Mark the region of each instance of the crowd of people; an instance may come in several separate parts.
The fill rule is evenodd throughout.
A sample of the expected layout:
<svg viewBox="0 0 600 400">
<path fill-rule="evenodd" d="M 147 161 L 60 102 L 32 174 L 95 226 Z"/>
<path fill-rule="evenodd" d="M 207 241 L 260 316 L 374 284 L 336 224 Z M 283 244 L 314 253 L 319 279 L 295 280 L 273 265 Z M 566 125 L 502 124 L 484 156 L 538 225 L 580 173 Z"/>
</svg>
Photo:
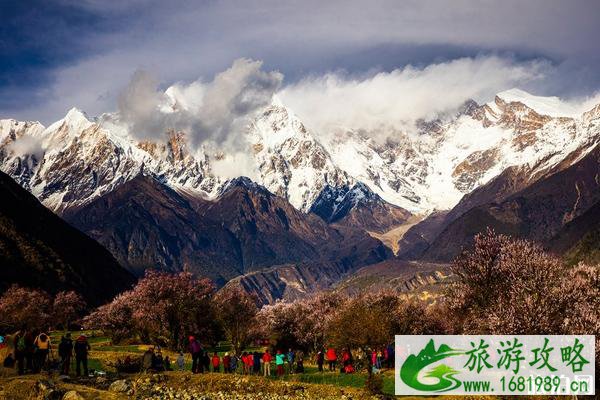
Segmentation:
<svg viewBox="0 0 600 400">
<path fill-rule="evenodd" d="M 66 333 L 61 339 L 57 347 L 57 352 L 58 358 L 54 357 L 55 346 L 52 342 L 51 337 L 46 333 L 29 330 L 24 327 L 14 335 L 12 339 L 13 343 L 12 347 L 3 361 L 3 367 L 8 368 L 16 368 L 19 375 L 30 373 L 38 373 L 44 369 L 49 369 L 52 367 L 59 370 L 63 375 L 69 375 L 71 371 L 73 357 L 75 361 L 75 371 L 77 376 L 84 375 L 88 375 L 88 354 L 91 348 L 85 334 L 80 334 L 74 341 L 70 333 Z M 8 347 L 5 338 L 1 338 L 3 347 Z"/>
<path fill-rule="evenodd" d="M 56 347 L 47 333 L 31 331 L 23 328 L 13 336 L 12 350 L 5 358 L 3 364 L 5 368 L 16 368 L 18 374 L 37 373 L 44 369 L 54 369 L 65 375 L 70 375 L 74 363 L 76 376 L 88 375 L 88 355 L 91 348 L 85 333 L 80 334 L 73 341 L 71 333 L 65 333 Z M 191 357 L 191 372 L 196 373 L 218 372 L 225 373 L 238 373 L 247 375 L 280 376 L 288 374 L 301 374 L 305 372 L 305 355 L 303 351 L 290 348 L 286 351 L 279 349 L 272 351 L 267 347 L 262 351 L 244 351 L 239 354 L 227 352 L 221 356 L 216 352 L 210 352 L 193 335 L 188 340 L 188 351 Z M 319 372 L 329 371 L 349 374 L 365 368 L 370 372 L 377 373 L 384 368 L 394 368 L 394 348 L 391 344 L 384 348 L 366 351 L 356 350 L 356 358 L 348 347 L 341 350 L 332 347 L 322 348 L 315 353 L 314 360 Z M 144 371 L 161 372 L 176 369 L 182 371 L 186 369 L 185 354 L 180 350 L 174 362 L 168 355 L 164 356 L 159 345 L 147 349 L 141 357 L 134 361 L 129 355 L 120 365 L 123 371 Z M 0 336 L 0 349 L 8 347 L 5 337 Z M 55 346 L 58 358 L 54 357 Z"/>
<path fill-rule="evenodd" d="M 258 351 L 245 351 L 238 355 L 227 352 L 221 357 L 214 351 L 211 356 L 209 352 L 205 350 L 198 340 L 190 336 L 188 350 L 192 359 L 191 371 L 194 373 L 217 372 L 230 373 L 239 373 L 247 375 L 255 375 L 272 376 L 271 364 L 275 364 L 274 372 L 278 377 L 285 374 L 304 373 L 304 353 L 301 351 L 296 352 L 290 348 L 285 354 L 282 350 L 277 350 L 273 355 L 268 348 L 262 352 Z M 180 358 L 183 362 L 183 353 L 179 353 L 178 368 L 182 369 Z"/>
<path fill-rule="evenodd" d="M 194 336 L 190 336 L 188 350 L 192 359 L 191 372 L 196 373 L 214 372 L 239 373 L 247 375 L 280 376 L 287 374 L 297 374 L 304 373 L 304 352 L 300 350 L 296 351 L 290 348 L 286 351 L 279 349 L 272 352 L 267 348 L 263 352 L 257 351 L 250 352 L 245 351 L 238 355 L 227 352 L 221 357 L 215 352 L 211 355 Z M 359 369 L 365 368 L 374 373 L 378 373 L 384 368 L 394 368 L 394 346 L 391 344 L 383 348 L 369 351 L 357 351 L 358 357 L 354 357 L 350 349 L 336 350 L 333 346 L 317 351 L 315 355 L 314 360 L 319 372 L 324 372 L 324 366 L 327 365 L 330 372 L 337 372 L 339 367 L 339 373 L 353 373 Z M 180 370 L 184 369 L 183 353 L 179 353 L 177 363 Z M 273 363 L 275 367 L 273 373 L 271 368 Z"/>
</svg>

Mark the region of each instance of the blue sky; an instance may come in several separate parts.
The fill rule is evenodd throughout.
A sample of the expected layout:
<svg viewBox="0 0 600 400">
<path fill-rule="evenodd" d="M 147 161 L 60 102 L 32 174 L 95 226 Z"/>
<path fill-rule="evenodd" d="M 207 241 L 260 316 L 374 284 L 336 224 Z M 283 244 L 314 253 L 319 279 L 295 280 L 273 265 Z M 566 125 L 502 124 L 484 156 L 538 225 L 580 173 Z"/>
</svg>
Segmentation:
<svg viewBox="0 0 600 400">
<path fill-rule="evenodd" d="M 409 64 L 417 69 L 462 58 L 500 57 L 515 65 L 527 65 L 532 62 L 544 63 L 543 77 L 522 83 L 526 89 L 545 95 L 557 95 L 567 98 L 589 96 L 600 90 L 600 2 L 583 0 L 565 1 L 541 0 L 519 1 L 326 1 L 187 1 L 127 0 L 115 1 L 87 0 L 0 0 L 0 118 L 10 117 L 50 122 L 60 118 L 74 105 L 93 115 L 117 109 L 118 98 L 136 70 L 150 71 L 163 89 L 177 81 L 211 80 L 213 75 L 228 68 L 237 59 L 243 57 L 264 61 L 263 70 L 279 70 L 285 77 L 283 86 L 332 72 L 350 79 L 364 79 L 378 72 L 404 68 Z"/>
</svg>

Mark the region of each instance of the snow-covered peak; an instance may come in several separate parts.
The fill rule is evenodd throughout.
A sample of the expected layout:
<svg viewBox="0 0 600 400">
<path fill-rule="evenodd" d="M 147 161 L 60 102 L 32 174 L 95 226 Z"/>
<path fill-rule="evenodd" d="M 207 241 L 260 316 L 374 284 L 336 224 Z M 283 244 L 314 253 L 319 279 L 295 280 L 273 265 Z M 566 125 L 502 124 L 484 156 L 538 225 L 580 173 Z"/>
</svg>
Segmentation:
<svg viewBox="0 0 600 400">
<path fill-rule="evenodd" d="M 458 114 L 441 120 L 423 121 L 417 134 L 402 131 L 370 132 L 338 129 L 330 134 L 310 131 L 299 118 L 275 96 L 271 104 L 258 113 L 249 125 L 246 133 L 252 165 L 256 165 L 259 173 L 255 181 L 274 194 L 284 197 L 299 210 L 309 211 L 319 197 L 328 196 L 334 206 L 364 204 L 372 198 L 421 214 L 436 209 L 448 209 L 454 206 L 463 196 L 496 176 L 509 166 L 523 166 L 531 169 L 548 168 L 564 159 L 569 152 L 599 140 L 600 108 L 596 107 L 575 118 L 554 118 L 553 115 L 568 116 L 573 110 L 570 105 L 554 97 L 538 97 L 516 88 L 498 94 L 494 100 L 481 106 L 472 101 L 466 102 Z M 156 176 L 177 190 L 197 193 L 207 198 L 215 198 L 227 184 L 226 175 L 219 175 L 217 164 L 226 154 L 208 144 L 191 149 L 185 132 L 168 131 L 161 138 L 139 141 L 120 120 L 118 113 L 106 114 L 92 121 L 81 110 L 74 108 L 62 119 L 45 129 L 39 124 L 5 120 L 0 121 L 0 168 L 15 178 L 48 206 L 58 211 L 90 201 L 137 175 L 139 171 Z M 200 88 L 172 86 L 165 94 L 171 108 L 196 109 L 201 95 Z"/>
<path fill-rule="evenodd" d="M 537 112 L 539 114 L 554 117 L 576 117 L 580 115 L 580 113 L 578 109 L 572 105 L 562 101 L 562 100 L 555 96 L 549 97 L 536 96 L 517 88 L 514 88 L 509 90 L 504 91 L 497 94 L 497 97 L 507 103 L 518 102 L 523 104 Z"/>
<path fill-rule="evenodd" d="M 80 132 L 90 127 L 94 123 L 89 120 L 87 116 L 84 112 L 77 108 L 74 107 L 69 110 L 64 118 L 50 125 L 46 130 L 46 132 L 53 132 L 58 131 L 61 127 L 65 127 L 69 132 L 74 133 Z"/>
<path fill-rule="evenodd" d="M 288 199 L 292 205 L 301 210 L 308 211 L 315 200 L 327 185 L 335 186 L 350 184 L 351 178 L 337 167 L 324 147 L 307 129 L 297 116 L 289 109 L 281 105 L 271 104 L 255 120 L 250 127 L 248 136 L 260 174 L 260 180 L 263 185 L 272 192 Z"/>
</svg>

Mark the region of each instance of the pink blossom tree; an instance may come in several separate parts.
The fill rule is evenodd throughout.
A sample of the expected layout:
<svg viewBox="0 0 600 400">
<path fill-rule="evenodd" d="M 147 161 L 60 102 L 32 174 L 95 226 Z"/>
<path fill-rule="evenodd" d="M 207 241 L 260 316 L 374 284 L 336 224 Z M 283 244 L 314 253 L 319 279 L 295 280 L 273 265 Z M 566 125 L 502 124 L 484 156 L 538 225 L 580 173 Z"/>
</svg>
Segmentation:
<svg viewBox="0 0 600 400">
<path fill-rule="evenodd" d="M 0 298 L 0 326 L 8 331 L 20 329 L 24 325 L 30 329 L 46 328 L 50 322 L 51 308 L 51 300 L 49 295 L 43 291 L 12 285 Z"/>
<path fill-rule="evenodd" d="M 299 346 L 311 351 L 324 346 L 326 333 L 335 314 L 348 300 L 346 296 L 334 293 L 323 293 L 307 299 L 300 299 L 290 303 L 280 302 L 263 307 L 259 313 L 259 319 L 264 330 L 263 335 L 271 338 L 282 345 L 295 347 Z"/>
<path fill-rule="evenodd" d="M 70 324 L 81 317 L 86 308 L 86 303 L 80 295 L 73 291 L 62 291 L 57 293 L 54 299 L 52 309 L 52 318 L 56 327 L 60 327 L 64 329 L 69 329 Z"/>
<path fill-rule="evenodd" d="M 144 341 L 156 341 L 163 342 L 173 348 L 180 348 L 184 345 L 186 336 L 193 333 L 206 342 L 214 342 L 215 326 L 215 319 L 211 301 L 214 290 L 212 283 L 206 279 L 196 279 L 189 273 L 171 274 L 149 270 L 133 289 L 118 296 L 111 303 L 99 308 L 85 319 L 85 326 L 105 330 L 113 335 L 116 340 L 129 336 L 137 336 Z"/>
<path fill-rule="evenodd" d="M 215 297 L 215 306 L 218 320 L 222 327 L 236 354 L 238 354 L 257 336 L 257 320 L 256 318 L 258 310 L 255 297 L 238 287 L 224 287 Z"/>
</svg>

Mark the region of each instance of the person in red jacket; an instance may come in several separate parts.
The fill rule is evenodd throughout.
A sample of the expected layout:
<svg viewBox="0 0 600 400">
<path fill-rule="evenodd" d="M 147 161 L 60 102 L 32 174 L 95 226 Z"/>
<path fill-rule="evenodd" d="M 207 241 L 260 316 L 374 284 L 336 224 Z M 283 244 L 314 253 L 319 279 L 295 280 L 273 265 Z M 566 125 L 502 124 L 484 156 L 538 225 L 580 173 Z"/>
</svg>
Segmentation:
<svg viewBox="0 0 600 400">
<path fill-rule="evenodd" d="M 329 371 L 335 371 L 336 367 L 337 360 L 337 356 L 336 352 L 334 348 L 331 347 L 327 349 L 326 356 L 329 366 Z"/>
<path fill-rule="evenodd" d="M 245 366 L 247 374 L 250 375 L 252 374 L 254 360 L 253 355 L 252 353 L 247 353 L 246 355 L 245 362 Z"/>
<path fill-rule="evenodd" d="M 217 353 L 216 352 L 213 354 L 212 361 L 213 372 L 219 372 L 220 370 L 220 359 Z"/>
<path fill-rule="evenodd" d="M 264 376 L 270 376 L 271 372 L 270 371 L 271 362 L 273 358 L 268 349 L 267 349 L 263 355 L 262 357 L 263 365 L 263 372 Z"/>
<path fill-rule="evenodd" d="M 223 369 L 225 373 L 230 373 L 231 371 L 231 357 L 228 352 L 224 354 L 223 361 Z"/>
</svg>

